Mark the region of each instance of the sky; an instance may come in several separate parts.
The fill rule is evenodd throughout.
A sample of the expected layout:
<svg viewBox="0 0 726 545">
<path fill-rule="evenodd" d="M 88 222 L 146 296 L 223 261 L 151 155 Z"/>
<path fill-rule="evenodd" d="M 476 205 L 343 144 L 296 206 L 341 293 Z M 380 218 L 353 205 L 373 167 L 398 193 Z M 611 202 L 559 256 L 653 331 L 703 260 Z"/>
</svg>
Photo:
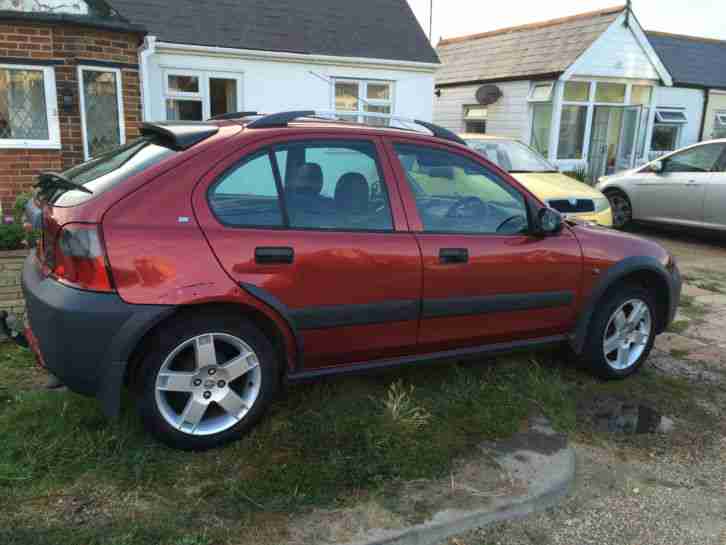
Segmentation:
<svg viewBox="0 0 726 545">
<path fill-rule="evenodd" d="M 625 4 L 624 0 L 433 0 L 434 11 L 433 40 L 434 46 L 441 37 L 447 38 L 557 18 Z M 726 40 L 726 0 L 632 0 L 633 10 L 644 29 L 706 37 Z M 429 10 L 430 0 L 408 0 L 427 34 L 429 30 Z"/>
</svg>

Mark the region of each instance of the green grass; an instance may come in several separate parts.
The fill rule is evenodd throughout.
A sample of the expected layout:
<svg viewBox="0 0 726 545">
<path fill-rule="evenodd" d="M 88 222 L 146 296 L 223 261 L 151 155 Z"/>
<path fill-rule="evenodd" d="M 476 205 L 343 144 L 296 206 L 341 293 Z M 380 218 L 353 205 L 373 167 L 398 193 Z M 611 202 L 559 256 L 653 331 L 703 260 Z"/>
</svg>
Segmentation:
<svg viewBox="0 0 726 545">
<path fill-rule="evenodd" d="M 26 351 L 0 344 L 0 543 L 31 545 L 63 543 L 67 545 L 207 545 L 287 542 L 286 527 L 289 515 L 318 507 L 339 507 L 379 494 L 399 482 L 447 476 L 454 460 L 467 457 L 481 441 L 507 437 L 521 428 L 522 422 L 534 413 L 547 415 L 559 430 L 576 431 L 583 425 L 577 420 L 576 403 L 602 393 L 643 397 L 657 404 L 688 404 L 690 399 L 683 384 L 669 382 L 650 370 L 624 382 L 603 383 L 567 366 L 537 363 L 527 355 L 497 361 L 410 368 L 372 377 L 342 379 L 290 389 L 248 437 L 223 449 L 199 454 L 172 451 L 146 437 L 129 402 L 118 424 L 107 423 L 95 401 L 66 392 L 49 392 L 41 389 L 42 377 Z"/>
</svg>

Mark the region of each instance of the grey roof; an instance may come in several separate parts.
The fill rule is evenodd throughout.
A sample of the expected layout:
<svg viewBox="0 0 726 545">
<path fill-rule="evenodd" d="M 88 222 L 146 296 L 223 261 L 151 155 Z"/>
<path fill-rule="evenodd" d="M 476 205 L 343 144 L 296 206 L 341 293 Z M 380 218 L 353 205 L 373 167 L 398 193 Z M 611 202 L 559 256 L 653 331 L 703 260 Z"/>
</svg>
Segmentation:
<svg viewBox="0 0 726 545">
<path fill-rule="evenodd" d="M 110 0 L 111 5 L 127 20 L 144 26 L 162 41 L 187 44 L 246 49 L 437 63 L 438 58 L 406 0 Z"/>
<path fill-rule="evenodd" d="M 648 39 L 673 77 L 675 85 L 692 85 L 705 87 L 726 89 L 726 41 L 710 40 L 712 39 L 676 35 L 657 32 L 647 32 Z"/>
<path fill-rule="evenodd" d="M 548 74 L 559 74 L 572 65 L 614 21 L 626 8 L 622 6 L 548 21 L 444 40 L 439 43 L 437 50 L 443 66 L 436 73 L 436 84 L 513 79 Z"/>
</svg>

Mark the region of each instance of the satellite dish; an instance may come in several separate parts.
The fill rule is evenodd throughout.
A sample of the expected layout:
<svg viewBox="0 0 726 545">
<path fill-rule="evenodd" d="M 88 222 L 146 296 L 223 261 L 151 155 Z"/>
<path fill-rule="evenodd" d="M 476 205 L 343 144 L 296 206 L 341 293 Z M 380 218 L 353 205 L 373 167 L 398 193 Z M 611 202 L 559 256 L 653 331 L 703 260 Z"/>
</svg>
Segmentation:
<svg viewBox="0 0 726 545">
<path fill-rule="evenodd" d="M 476 92 L 476 99 L 479 104 L 484 105 L 490 105 L 496 103 L 503 95 L 502 91 L 495 85 L 482 85 Z"/>
</svg>

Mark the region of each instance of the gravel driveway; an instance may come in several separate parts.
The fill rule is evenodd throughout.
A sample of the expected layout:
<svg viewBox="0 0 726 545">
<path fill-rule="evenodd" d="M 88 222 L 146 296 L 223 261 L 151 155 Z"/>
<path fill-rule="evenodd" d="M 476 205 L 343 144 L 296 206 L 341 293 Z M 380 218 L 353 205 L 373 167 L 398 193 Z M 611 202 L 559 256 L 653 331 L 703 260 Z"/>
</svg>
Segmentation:
<svg viewBox="0 0 726 545">
<path fill-rule="evenodd" d="M 612 433 L 608 438 L 583 436 L 574 438 L 578 461 L 577 484 L 572 496 L 559 507 L 529 518 L 480 529 L 448 540 L 440 545 L 587 545 L 726 545 L 726 273 L 726 237 L 674 233 L 640 229 L 637 234 L 656 239 L 676 255 L 685 279 L 684 302 L 672 332 L 659 337 L 650 362 L 660 376 L 686 378 L 690 387 L 687 393 L 695 404 L 713 417 L 707 425 L 691 414 L 669 415 L 675 423 L 673 430 L 666 435 L 643 435 L 635 439 Z"/>
</svg>

